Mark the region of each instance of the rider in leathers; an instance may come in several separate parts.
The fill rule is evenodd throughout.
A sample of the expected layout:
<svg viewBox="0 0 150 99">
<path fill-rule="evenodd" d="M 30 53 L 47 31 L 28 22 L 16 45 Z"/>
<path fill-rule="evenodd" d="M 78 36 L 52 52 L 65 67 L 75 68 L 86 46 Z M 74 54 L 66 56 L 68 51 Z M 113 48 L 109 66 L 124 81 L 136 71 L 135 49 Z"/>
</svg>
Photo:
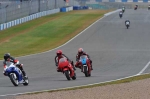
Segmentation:
<svg viewBox="0 0 150 99">
<path fill-rule="evenodd" d="M 23 68 L 23 64 L 18 64 L 19 61 L 12 57 L 11 57 L 9 53 L 5 53 L 7 54 L 4 54 L 4 59 L 3 63 L 4 69 L 3 73 L 6 77 L 7 75 L 5 72 L 6 68 L 7 70 L 7 66 L 8 66 L 12 63 L 14 63 L 15 66 L 19 68 L 22 72 L 23 76 L 26 78 L 27 77 L 25 72 Z"/>
<path fill-rule="evenodd" d="M 62 50 L 58 50 L 56 53 L 55 60 L 55 64 L 57 67 L 60 59 L 65 57 L 72 65 L 73 69 L 76 70 L 76 69 L 74 65 L 73 61 L 70 60 L 67 56 L 62 53 Z M 58 66 L 57 68 L 57 72 L 61 72 L 61 70 L 59 70 Z"/>
<path fill-rule="evenodd" d="M 79 60 L 81 55 L 85 55 L 89 58 L 91 65 L 91 70 L 93 70 L 92 64 L 92 60 L 91 60 L 89 55 L 85 52 L 84 53 L 83 48 L 79 48 L 78 51 L 78 52 L 76 56 L 76 61 L 77 61 L 75 65 L 75 67 L 80 68 L 82 67 L 79 67 Z M 81 71 L 82 73 L 82 68 Z"/>
</svg>

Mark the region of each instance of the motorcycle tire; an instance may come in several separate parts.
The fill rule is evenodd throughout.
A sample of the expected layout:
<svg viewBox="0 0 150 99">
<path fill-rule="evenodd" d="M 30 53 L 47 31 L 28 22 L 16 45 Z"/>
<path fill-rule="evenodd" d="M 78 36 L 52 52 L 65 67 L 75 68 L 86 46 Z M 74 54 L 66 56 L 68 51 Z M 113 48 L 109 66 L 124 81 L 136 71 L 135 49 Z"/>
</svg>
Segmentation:
<svg viewBox="0 0 150 99">
<path fill-rule="evenodd" d="M 70 77 L 69 71 L 67 69 L 65 72 L 64 70 L 65 77 L 66 75 L 67 80 L 71 80 Z"/>
<path fill-rule="evenodd" d="M 29 81 L 28 76 L 25 80 L 24 78 L 25 83 L 22 84 L 25 86 L 29 85 Z"/>
<path fill-rule="evenodd" d="M 10 79 L 14 86 L 18 86 L 19 84 L 18 79 L 15 79 L 14 74 L 10 74 Z"/>
<path fill-rule="evenodd" d="M 86 65 L 85 67 L 84 65 L 84 71 L 85 77 L 88 77 L 89 75 L 87 69 Z"/>
<path fill-rule="evenodd" d="M 129 27 L 130 26 L 127 26 L 127 30 Z"/>
<path fill-rule="evenodd" d="M 76 80 L 76 73 L 73 74 L 75 75 L 71 78 L 74 80 Z"/>
</svg>

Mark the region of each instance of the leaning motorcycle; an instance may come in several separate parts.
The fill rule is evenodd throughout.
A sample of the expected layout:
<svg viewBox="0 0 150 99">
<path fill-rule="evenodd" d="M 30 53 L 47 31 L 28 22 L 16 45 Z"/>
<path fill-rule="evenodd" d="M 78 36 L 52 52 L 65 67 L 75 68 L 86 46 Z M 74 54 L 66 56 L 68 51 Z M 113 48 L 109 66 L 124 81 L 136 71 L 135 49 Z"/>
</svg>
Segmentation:
<svg viewBox="0 0 150 99">
<path fill-rule="evenodd" d="M 91 76 L 91 66 L 90 61 L 86 55 L 82 55 L 81 57 L 80 55 L 79 65 L 81 65 L 81 68 L 83 72 L 85 75 L 85 77 L 87 77 Z"/>
<path fill-rule="evenodd" d="M 20 84 L 24 84 L 22 85 L 27 86 L 29 83 L 28 77 L 24 78 L 21 70 L 12 63 L 11 63 L 9 67 L 6 68 L 5 72 L 6 76 L 8 76 L 9 77 L 11 81 L 14 86 L 18 86 Z"/>
<path fill-rule="evenodd" d="M 76 78 L 76 74 L 73 68 L 71 63 L 65 58 L 61 58 L 59 61 L 58 65 L 58 69 L 66 76 L 67 80 L 71 80 L 71 77 L 74 81 Z"/>
</svg>

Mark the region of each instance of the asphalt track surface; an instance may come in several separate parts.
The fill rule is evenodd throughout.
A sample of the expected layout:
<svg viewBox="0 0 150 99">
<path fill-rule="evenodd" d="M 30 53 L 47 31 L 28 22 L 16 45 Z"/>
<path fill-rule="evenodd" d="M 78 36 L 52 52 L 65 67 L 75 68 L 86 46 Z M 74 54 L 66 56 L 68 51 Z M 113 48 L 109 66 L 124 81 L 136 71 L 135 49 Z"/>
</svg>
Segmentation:
<svg viewBox="0 0 150 99">
<path fill-rule="evenodd" d="M 1 72 L 0 79 L 0 95 L 12 94 L 28 92 L 44 90 L 48 90 L 60 88 L 70 87 L 83 85 L 88 84 L 101 82 L 118 79 L 138 74 L 138 73 L 148 73 L 150 70 L 148 62 L 150 61 L 150 12 L 145 9 L 139 9 L 135 11 L 131 9 L 125 12 L 122 19 L 119 18 L 118 12 L 108 16 L 100 20 L 70 42 L 64 46 L 63 46 L 58 49 L 62 49 L 63 53 L 67 55 L 71 59 L 75 62 L 75 58 L 78 48 L 82 47 L 91 57 L 93 61 L 93 66 L 94 70 L 92 72 L 92 77 L 85 77 L 83 73 L 82 74 L 78 68 L 76 71 L 77 75 L 77 79 L 75 80 L 68 81 L 62 73 L 56 71 L 56 67 L 54 61 L 55 53 L 57 49 L 47 52 L 35 55 L 32 55 L 23 57 L 19 57 L 20 62 L 24 64 L 24 68 L 27 73 L 29 77 L 30 82 L 29 86 L 22 86 L 14 87 L 8 77 L 3 76 L 2 72 L 3 70 L 2 61 L 0 61 L 1 66 L 0 68 Z M 131 27 L 128 29 L 126 29 L 124 22 L 128 18 L 131 22 Z M 146 68 L 141 72 L 141 71 L 146 65 Z"/>
</svg>

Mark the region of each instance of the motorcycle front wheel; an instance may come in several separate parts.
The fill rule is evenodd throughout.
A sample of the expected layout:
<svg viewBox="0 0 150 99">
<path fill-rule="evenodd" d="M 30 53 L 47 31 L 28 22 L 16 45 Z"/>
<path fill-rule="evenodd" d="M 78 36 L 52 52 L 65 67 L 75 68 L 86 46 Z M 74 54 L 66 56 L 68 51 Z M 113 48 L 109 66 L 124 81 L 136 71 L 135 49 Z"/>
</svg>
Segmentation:
<svg viewBox="0 0 150 99">
<path fill-rule="evenodd" d="M 14 77 L 16 76 L 17 78 L 16 74 L 10 74 L 10 79 L 14 86 L 18 86 L 19 84 L 18 79 Z"/>
<path fill-rule="evenodd" d="M 65 77 L 66 75 L 67 80 L 70 80 L 70 75 L 68 70 L 64 71 Z"/>
</svg>

